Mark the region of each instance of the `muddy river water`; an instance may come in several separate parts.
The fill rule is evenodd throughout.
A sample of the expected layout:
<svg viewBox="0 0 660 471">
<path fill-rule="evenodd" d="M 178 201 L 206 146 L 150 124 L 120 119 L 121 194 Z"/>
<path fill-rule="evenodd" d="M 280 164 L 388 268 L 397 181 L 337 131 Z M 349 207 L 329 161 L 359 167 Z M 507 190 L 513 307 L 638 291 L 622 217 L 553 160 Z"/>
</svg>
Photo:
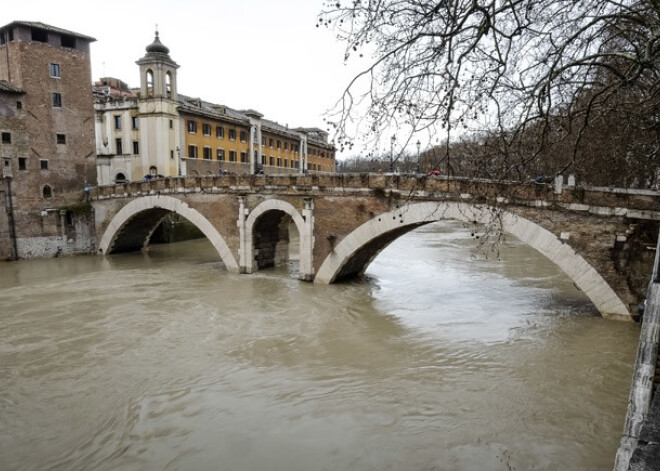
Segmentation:
<svg viewBox="0 0 660 471">
<path fill-rule="evenodd" d="M 437 223 L 419 229 L 397 240 L 373 261 L 364 279 L 328 286 L 297 281 L 294 264 L 243 276 L 228 273 L 206 239 L 152 247 L 146 252 L 103 257 L 87 256 L 0 264 L 0 470 L 519 470 L 611 470 L 623 426 L 639 330 L 637 324 L 603 320 L 582 293 L 552 264 L 535 251 L 509 238 L 501 248 L 500 259 L 477 256 L 470 233 L 457 224 Z"/>
</svg>

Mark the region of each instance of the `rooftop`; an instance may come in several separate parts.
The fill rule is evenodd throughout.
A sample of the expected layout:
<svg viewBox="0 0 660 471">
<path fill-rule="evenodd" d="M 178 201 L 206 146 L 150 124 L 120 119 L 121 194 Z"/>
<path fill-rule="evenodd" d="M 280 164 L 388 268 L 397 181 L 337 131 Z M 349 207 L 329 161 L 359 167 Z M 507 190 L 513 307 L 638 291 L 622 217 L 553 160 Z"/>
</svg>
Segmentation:
<svg viewBox="0 0 660 471">
<path fill-rule="evenodd" d="M 82 39 L 93 43 L 96 39 L 92 37 L 61 28 L 55 27 L 41 22 L 19 21 L 14 21 L 2 27 L 0 27 L 0 31 L 6 30 L 11 28 L 15 26 L 22 26 L 39 29 L 49 32 L 56 33 L 63 35 L 71 36 Z"/>
<path fill-rule="evenodd" d="M 10 84 L 10 83 L 3 80 L 0 80 L 0 92 L 10 93 L 15 94 L 24 94 L 25 92 L 17 87 Z"/>
</svg>

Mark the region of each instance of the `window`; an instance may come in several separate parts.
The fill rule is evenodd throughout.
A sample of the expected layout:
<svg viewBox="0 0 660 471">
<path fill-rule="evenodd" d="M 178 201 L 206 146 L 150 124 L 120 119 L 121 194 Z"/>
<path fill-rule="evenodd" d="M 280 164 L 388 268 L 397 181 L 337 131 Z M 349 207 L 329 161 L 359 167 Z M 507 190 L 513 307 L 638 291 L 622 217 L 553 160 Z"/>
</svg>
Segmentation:
<svg viewBox="0 0 660 471">
<path fill-rule="evenodd" d="M 10 144 L 11 142 L 11 133 L 7 132 L 2 132 L 1 138 L 3 144 Z"/>
<path fill-rule="evenodd" d="M 188 120 L 187 123 L 188 133 L 189 133 L 193 134 L 197 132 L 197 122 L 193 120 Z"/>
<path fill-rule="evenodd" d="M 267 161 L 267 160 L 266 156 L 262 154 L 261 157 L 261 163 L 262 165 L 266 165 Z"/>
<path fill-rule="evenodd" d="M 137 141 L 133 141 L 133 154 L 135 155 L 139 155 L 139 142 Z"/>
<path fill-rule="evenodd" d="M 20 170 L 26 170 L 27 168 L 27 158 L 23 157 L 19 157 L 18 160 L 19 171 Z"/>
<path fill-rule="evenodd" d="M 289 143 L 285 141 L 284 144 L 284 149 L 285 151 L 288 150 Z"/>
<path fill-rule="evenodd" d="M 216 129 L 216 137 L 219 138 L 223 139 L 224 137 L 224 127 L 220 126 L 217 126 Z"/>
<path fill-rule="evenodd" d="M 269 147 L 272 148 L 274 147 L 274 140 L 273 138 L 269 138 Z"/>
<path fill-rule="evenodd" d="M 118 155 L 123 154 L 122 141 L 122 139 L 121 138 L 117 138 L 115 141 L 116 147 L 116 154 Z"/>
<path fill-rule="evenodd" d="M 242 163 L 247 163 L 247 152 L 241 152 L 240 157 Z"/>
<path fill-rule="evenodd" d="M 50 63 L 50 76 L 55 78 L 59 78 L 61 77 L 60 72 L 60 65 L 56 63 Z"/>
<path fill-rule="evenodd" d="M 232 150 L 230 150 L 229 153 L 229 161 L 232 162 L 236 162 L 236 151 Z"/>
<path fill-rule="evenodd" d="M 66 136 L 67 135 L 58 133 L 57 135 L 56 133 L 56 140 L 57 144 L 66 144 Z"/>
<path fill-rule="evenodd" d="M 56 108 L 62 107 L 62 98 L 60 93 L 52 93 L 52 101 L 53 107 L 58 107 Z"/>
<path fill-rule="evenodd" d="M 65 218 L 67 226 L 73 226 L 73 211 L 66 211 L 65 216 Z"/>
<path fill-rule="evenodd" d="M 266 137 L 264 136 L 262 136 L 262 146 L 266 146 Z"/>
<path fill-rule="evenodd" d="M 269 159 L 269 164 L 270 166 L 274 166 L 274 156 L 270 156 Z"/>
<path fill-rule="evenodd" d="M 236 130 L 234 129 L 229 129 L 229 139 L 233 141 L 237 140 L 236 139 Z"/>
<path fill-rule="evenodd" d="M 191 158 L 197 158 L 198 154 L 197 147 L 196 145 L 189 145 L 188 148 L 188 157 Z"/>
<path fill-rule="evenodd" d="M 48 35 L 46 31 L 45 30 L 37 29 L 33 28 L 32 30 L 31 28 L 31 37 L 33 41 L 44 42 L 44 43 L 48 42 Z"/>
<path fill-rule="evenodd" d="M 52 194 L 52 191 L 50 186 L 49 185 L 45 185 L 43 188 L 42 192 L 43 198 L 51 198 Z"/>
<path fill-rule="evenodd" d="M 279 140 L 277 140 L 277 149 L 281 149 L 281 141 Z"/>
<path fill-rule="evenodd" d="M 61 45 L 62 47 L 71 48 L 75 48 L 76 46 L 76 38 L 72 36 L 66 35 L 61 35 Z"/>
<path fill-rule="evenodd" d="M 225 159 L 225 154 L 224 149 L 217 148 L 217 160 L 222 161 L 226 160 Z"/>
<path fill-rule="evenodd" d="M 169 122 L 169 128 L 172 129 L 173 129 L 173 120 L 170 119 Z"/>
<path fill-rule="evenodd" d="M 115 179 L 115 183 L 123 183 L 127 181 L 127 180 L 124 174 L 120 172 L 116 174 Z"/>
<path fill-rule="evenodd" d="M 281 157 L 277 157 L 277 167 L 281 167 L 282 165 L 282 159 Z"/>
<path fill-rule="evenodd" d="M 45 159 L 41 159 L 40 162 L 40 169 L 43 170 L 48 170 L 48 160 Z"/>
<path fill-rule="evenodd" d="M 137 129 L 139 128 L 138 123 L 138 117 L 136 116 L 132 116 L 131 119 L 132 125 L 132 129 L 136 130 Z M 171 119 L 170 122 L 171 124 Z"/>
<path fill-rule="evenodd" d="M 241 132 L 240 130 L 240 141 L 242 142 L 246 142 L 247 140 L 247 132 L 242 130 Z"/>
<path fill-rule="evenodd" d="M 114 127 L 116 130 L 120 130 L 122 127 L 121 117 L 120 115 L 116 115 L 112 118 L 114 118 Z"/>
<path fill-rule="evenodd" d="M 203 150 L 203 158 L 209 160 L 213 159 L 212 158 L 212 151 L 211 147 L 204 147 Z"/>
<path fill-rule="evenodd" d="M 212 135 L 211 134 L 211 125 L 207 123 L 203 123 L 202 127 L 203 129 L 203 135 L 208 136 Z"/>
<path fill-rule="evenodd" d="M 17 101 L 16 104 L 16 108 L 18 109 L 22 109 L 22 103 L 21 101 Z"/>
</svg>

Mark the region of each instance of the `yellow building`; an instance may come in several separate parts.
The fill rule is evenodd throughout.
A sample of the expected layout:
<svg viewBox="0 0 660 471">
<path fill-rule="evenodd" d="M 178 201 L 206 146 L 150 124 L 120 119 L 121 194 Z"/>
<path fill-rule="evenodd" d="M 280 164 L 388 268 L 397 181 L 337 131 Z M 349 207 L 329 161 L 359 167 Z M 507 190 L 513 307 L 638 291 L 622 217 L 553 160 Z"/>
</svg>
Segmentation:
<svg viewBox="0 0 660 471">
<path fill-rule="evenodd" d="M 290 128 L 264 118 L 262 114 L 254 110 L 240 110 L 179 94 L 177 84 L 177 65 L 169 55 L 169 49 L 161 43 L 157 32 L 154 42 L 146 47 L 146 55 L 136 62 L 140 68 L 140 89 L 132 90 L 117 79 L 105 78 L 96 84 L 95 96 L 98 184 L 104 184 L 162 176 L 196 175 L 232 173 L 248 174 L 261 173 L 272 174 L 318 172 L 335 172 L 335 148 L 328 140 L 328 134 L 319 128 Z"/>
</svg>

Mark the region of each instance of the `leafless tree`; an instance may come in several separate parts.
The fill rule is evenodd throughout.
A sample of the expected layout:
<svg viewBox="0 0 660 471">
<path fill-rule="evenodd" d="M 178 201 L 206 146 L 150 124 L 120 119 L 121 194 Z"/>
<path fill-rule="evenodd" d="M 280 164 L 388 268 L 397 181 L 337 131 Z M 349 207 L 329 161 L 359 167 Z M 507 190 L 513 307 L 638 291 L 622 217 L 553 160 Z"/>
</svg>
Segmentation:
<svg viewBox="0 0 660 471">
<path fill-rule="evenodd" d="M 660 141 L 660 0 L 350 0 L 346 2 L 325 2 L 318 25 L 333 28 L 346 45 L 346 61 L 358 55 L 366 65 L 347 87 L 330 122 L 336 128 L 339 147 L 351 147 L 358 136 L 376 144 L 382 135 L 394 129 L 412 136 L 425 132 L 446 143 L 443 159 L 449 162 L 451 143 L 469 134 L 487 144 L 489 160 L 498 154 L 497 178 L 525 178 L 545 164 L 552 172 L 589 172 L 589 166 L 597 164 L 589 150 L 616 117 L 617 134 L 628 143 L 620 144 L 612 165 L 626 161 L 628 170 L 639 173 L 624 179 L 623 184 L 648 184 L 658 168 L 658 148 Z M 398 136 L 402 148 L 410 141 Z M 640 138 L 644 145 L 631 145 Z"/>
</svg>

